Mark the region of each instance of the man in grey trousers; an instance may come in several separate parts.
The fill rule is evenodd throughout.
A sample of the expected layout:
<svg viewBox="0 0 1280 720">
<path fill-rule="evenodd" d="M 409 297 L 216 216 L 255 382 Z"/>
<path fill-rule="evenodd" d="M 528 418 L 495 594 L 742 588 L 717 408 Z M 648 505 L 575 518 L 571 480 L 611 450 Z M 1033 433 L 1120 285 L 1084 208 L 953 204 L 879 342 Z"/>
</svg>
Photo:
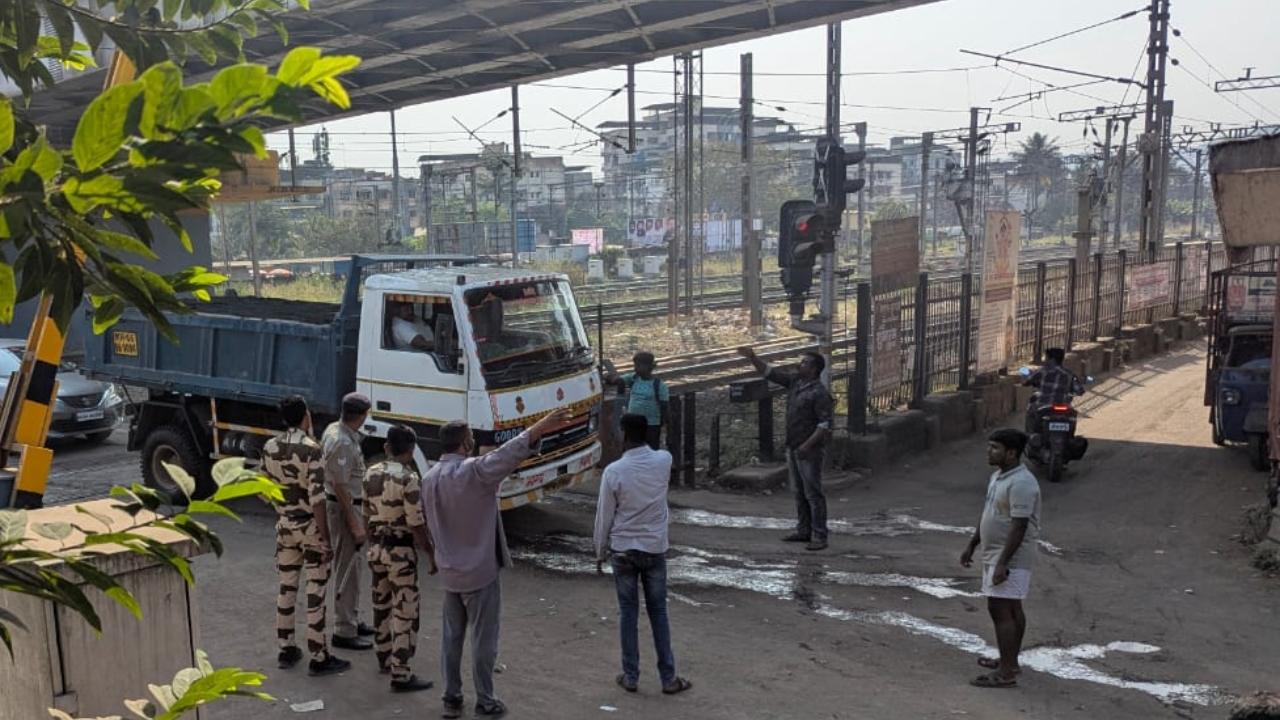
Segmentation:
<svg viewBox="0 0 1280 720">
<path fill-rule="evenodd" d="M 789 470 L 794 488 L 797 511 L 797 530 L 782 539 L 787 542 L 804 542 L 808 551 L 821 551 L 828 547 L 827 507 L 822 485 L 822 474 L 825 446 L 830 437 L 833 418 L 833 398 L 820 379 L 826 363 L 823 356 L 811 351 L 803 353 L 798 369 L 792 374 L 772 368 L 749 347 L 740 347 L 737 352 L 751 362 L 764 378 L 788 389 L 785 438 Z"/>
<path fill-rule="evenodd" d="M 548 414 L 515 438 L 489 453 L 474 458 L 475 441 L 467 424 L 453 421 L 441 427 L 439 436 L 443 452 L 440 459 L 422 478 L 421 496 L 426 521 L 435 544 L 439 578 L 444 588 L 442 643 L 442 674 L 445 685 L 443 700 L 445 718 L 461 718 L 463 706 L 461 659 L 467 628 L 472 627 L 473 674 L 477 699 L 475 713 L 481 716 L 503 716 L 507 707 L 494 695 L 493 672 L 498 650 L 501 601 L 499 570 L 511 562 L 502 525 L 497 494 L 501 482 L 538 447 L 542 436 L 563 426 L 571 416 L 565 409 Z"/>
</svg>

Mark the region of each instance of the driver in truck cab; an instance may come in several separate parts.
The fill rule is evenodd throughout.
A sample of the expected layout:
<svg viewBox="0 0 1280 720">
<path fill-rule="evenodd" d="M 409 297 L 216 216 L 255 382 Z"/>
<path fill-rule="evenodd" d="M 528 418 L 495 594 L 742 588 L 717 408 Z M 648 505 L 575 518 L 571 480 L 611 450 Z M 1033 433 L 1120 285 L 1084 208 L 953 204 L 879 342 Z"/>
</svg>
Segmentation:
<svg viewBox="0 0 1280 720">
<path fill-rule="evenodd" d="M 394 345 L 397 350 L 413 350 L 425 352 L 434 351 L 434 332 L 430 325 L 416 315 L 413 304 L 406 302 L 394 302 L 392 324 L 391 328 Z"/>
<path fill-rule="evenodd" d="M 1026 416 L 1026 429 L 1029 435 L 1039 433 L 1039 409 L 1048 405 L 1059 404 L 1069 404 L 1072 397 L 1084 394 L 1084 386 L 1080 379 L 1063 365 L 1065 358 L 1065 351 L 1061 348 L 1049 348 L 1045 354 L 1045 363 L 1027 378 L 1023 385 L 1037 388 L 1038 392 L 1031 397 Z"/>
</svg>

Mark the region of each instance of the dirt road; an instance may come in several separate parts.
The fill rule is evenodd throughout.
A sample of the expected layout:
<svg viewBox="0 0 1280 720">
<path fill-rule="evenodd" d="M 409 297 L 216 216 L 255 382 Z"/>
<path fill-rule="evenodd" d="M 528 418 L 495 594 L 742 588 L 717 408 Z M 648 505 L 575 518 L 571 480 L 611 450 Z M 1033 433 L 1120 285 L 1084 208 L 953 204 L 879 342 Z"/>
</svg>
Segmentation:
<svg viewBox="0 0 1280 720">
<path fill-rule="evenodd" d="M 978 655 L 993 653 L 990 625 L 975 574 L 957 564 L 967 531 L 979 515 L 989 471 L 980 439 L 956 443 L 874 475 L 829 498 L 834 532 L 830 551 L 814 554 L 777 540 L 790 527 L 791 498 L 684 491 L 672 494 L 671 610 L 678 667 L 696 686 L 675 699 L 659 694 L 643 620 L 641 693 L 626 695 L 612 684 L 618 661 L 616 603 L 611 578 L 596 576 L 588 547 L 595 498 L 575 492 L 505 516 L 518 564 L 504 575 L 505 612 L 498 689 L 515 718 L 581 720 L 601 718 L 1083 718 L 1225 717 L 1224 700 L 1257 689 L 1276 689 L 1275 650 L 1280 647 L 1279 580 L 1261 577 L 1248 566 L 1248 552 L 1233 541 L 1242 506 L 1262 500 L 1265 476 L 1251 471 L 1244 453 L 1212 446 L 1201 400 L 1203 355 L 1192 349 L 1144 363 L 1092 389 L 1080 431 L 1092 439 L 1091 451 L 1059 485 L 1044 484 L 1044 541 L 1028 601 L 1027 673 L 1016 690 L 980 690 L 968 686 Z M 224 559 L 198 561 L 201 640 L 216 663 L 267 669 L 270 691 L 287 702 L 263 707 L 242 700 L 213 708 L 212 718 L 295 718 L 288 704 L 322 698 L 327 709 L 303 717 L 381 719 L 437 716 L 439 692 L 391 696 L 369 653 L 344 653 L 356 666 L 343 676 L 321 680 L 274 668 L 274 585 L 271 516 L 256 511 L 241 525 L 218 523 L 228 546 Z M 416 664 L 419 674 L 439 681 L 439 589 L 430 578 L 423 587 L 423 624 Z"/>
</svg>

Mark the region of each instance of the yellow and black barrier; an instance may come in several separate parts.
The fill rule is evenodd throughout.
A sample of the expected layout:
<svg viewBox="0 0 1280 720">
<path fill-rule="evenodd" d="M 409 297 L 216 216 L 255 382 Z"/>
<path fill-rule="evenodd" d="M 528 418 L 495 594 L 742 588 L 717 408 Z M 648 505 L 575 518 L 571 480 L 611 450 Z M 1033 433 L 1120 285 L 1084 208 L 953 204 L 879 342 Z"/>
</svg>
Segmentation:
<svg viewBox="0 0 1280 720">
<path fill-rule="evenodd" d="M 4 437 L 7 454 L 19 454 L 17 470 L 6 468 L 7 472 L 14 473 L 14 485 L 8 506 L 16 508 L 36 508 L 41 506 L 54 454 L 45 445 L 54 410 L 57 394 L 57 379 L 65 338 L 48 313 L 48 303 L 43 301 L 33 323 L 19 377 L 17 392 L 11 396 L 17 407 L 16 412 L 10 416 L 10 427 L 5 429 Z"/>
</svg>

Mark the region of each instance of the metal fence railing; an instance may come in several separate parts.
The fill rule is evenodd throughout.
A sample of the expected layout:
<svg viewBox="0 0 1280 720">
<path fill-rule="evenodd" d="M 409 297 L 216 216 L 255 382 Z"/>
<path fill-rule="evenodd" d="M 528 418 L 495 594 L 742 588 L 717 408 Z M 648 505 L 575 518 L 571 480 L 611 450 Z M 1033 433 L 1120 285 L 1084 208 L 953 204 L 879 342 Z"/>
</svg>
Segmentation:
<svg viewBox="0 0 1280 720">
<path fill-rule="evenodd" d="M 1218 248 L 1210 255 L 1204 243 L 1181 243 L 1161 248 L 1154 258 L 1132 250 L 1096 253 L 1083 262 L 1070 258 L 1035 263 L 1019 267 L 1016 291 L 1017 305 L 1014 330 L 1014 362 L 1039 362 L 1049 347 L 1071 349 L 1074 345 L 1117 335 L 1124 326 L 1142 324 L 1202 309 L 1206 304 L 1208 274 L 1227 265 L 1226 253 Z M 920 401 L 927 393 L 966 387 L 973 378 L 981 300 L 979 278 L 966 274 L 934 278 L 922 272 L 916 286 L 874 294 L 860 287 L 858 297 L 868 301 L 873 308 L 887 311 L 897 305 L 897 325 L 879 326 L 880 332 L 896 333 L 898 349 L 889 357 L 873 336 L 878 328 L 869 311 L 857 313 L 869 326 L 856 328 L 858 344 L 868 343 L 867 362 L 852 370 L 849 388 L 850 427 L 865 427 L 866 413 L 880 413 Z M 875 370 L 876 363 L 896 362 L 896 368 Z M 852 399 L 860 392 L 867 399 L 864 408 Z"/>
</svg>

